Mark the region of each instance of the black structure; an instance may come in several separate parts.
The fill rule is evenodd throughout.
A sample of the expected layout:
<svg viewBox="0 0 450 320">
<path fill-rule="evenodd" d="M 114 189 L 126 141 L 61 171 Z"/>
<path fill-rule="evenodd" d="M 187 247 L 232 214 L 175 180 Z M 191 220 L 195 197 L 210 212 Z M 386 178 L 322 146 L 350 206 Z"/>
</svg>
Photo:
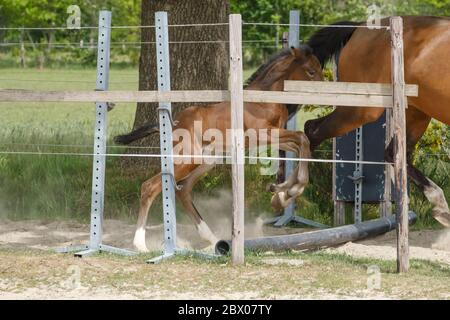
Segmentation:
<svg viewBox="0 0 450 320">
<path fill-rule="evenodd" d="M 384 162 L 386 134 L 386 113 L 384 113 L 378 121 L 365 125 L 362 130 L 362 159 L 365 161 L 378 162 Z M 385 196 L 385 184 L 386 178 L 385 169 L 385 165 L 364 165 L 362 172 L 361 187 L 362 190 L 361 199 L 363 203 L 374 203 L 386 201 Z M 354 177 L 355 168 L 355 164 L 338 163 L 336 166 L 336 201 L 355 202 L 355 188 L 358 177 Z M 336 138 L 336 160 L 345 160 L 356 161 L 356 130 L 341 137 Z"/>
</svg>

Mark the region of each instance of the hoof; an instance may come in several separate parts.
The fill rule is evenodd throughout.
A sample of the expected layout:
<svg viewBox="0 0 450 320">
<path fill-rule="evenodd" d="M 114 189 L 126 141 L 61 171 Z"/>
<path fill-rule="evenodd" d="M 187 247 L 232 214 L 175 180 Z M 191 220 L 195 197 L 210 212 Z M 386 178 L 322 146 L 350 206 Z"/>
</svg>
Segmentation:
<svg viewBox="0 0 450 320">
<path fill-rule="evenodd" d="M 281 213 L 284 209 L 284 208 L 281 203 L 281 201 L 279 195 L 280 194 L 276 194 L 272 197 L 271 202 L 271 206 L 274 213 Z"/>
<path fill-rule="evenodd" d="M 269 192 L 273 193 L 277 192 L 277 185 L 275 184 L 269 184 L 268 186 L 267 184 L 266 191 Z"/>
<path fill-rule="evenodd" d="M 209 247 L 215 248 L 215 246 L 220 240 L 214 236 L 213 238 L 205 239 L 209 244 L 210 245 L 206 248 L 211 248 Z"/>
<path fill-rule="evenodd" d="M 134 245 L 136 249 L 139 253 L 148 253 L 149 251 L 147 247 L 145 246 L 138 245 L 135 243 Z"/>
<path fill-rule="evenodd" d="M 215 243 L 213 246 L 212 244 L 202 249 L 202 251 L 208 254 L 215 254 Z"/>
<path fill-rule="evenodd" d="M 437 211 L 435 212 L 433 212 L 433 216 L 439 223 L 448 228 L 450 228 L 450 214 L 449 212 Z"/>
<path fill-rule="evenodd" d="M 138 229 L 135 234 L 135 236 L 133 242 L 134 247 L 136 248 L 138 252 L 143 253 L 145 253 L 149 252 L 149 251 L 146 245 L 145 236 L 145 229 Z"/>
</svg>

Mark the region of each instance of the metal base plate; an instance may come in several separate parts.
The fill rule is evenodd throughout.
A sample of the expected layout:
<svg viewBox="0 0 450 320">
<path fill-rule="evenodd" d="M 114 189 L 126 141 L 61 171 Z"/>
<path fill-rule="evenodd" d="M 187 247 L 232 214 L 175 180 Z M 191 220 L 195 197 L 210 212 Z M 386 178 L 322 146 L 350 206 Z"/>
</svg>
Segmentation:
<svg viewBox="0 0 450 320">
<path fill-rule="evenodd" d="M 80 258 L 89 256 L 98 253 L 103 252 L 115 254 L 119 255 L 130 256 L 137 255 L 137 252 L 132 251 L 118 248 L 107 245 L 102 244 L 97 248 L 91 248 L 87 245 L 74 246 L 59 248 L 55 250 L 58 253 L 72 253 L 73 251 L 75 257 L 80 257 Z"/>
<path fill-rule="evenodd" d="M 146 261 L 149 264 L 156 264 L 160 263 L 165 260 L 172 258 L 178 255 L 187 256 L 194 256 L 199 258 L 208 260 L 215 259 L 221 257 L 220 255 L 203 253 L 203 252 L 188 250 L 180 249 L 176 249 L 175 252 L 161 255 Z"/>
<path fill-rule="evenodd" d="M 277 217 L 269 219 L 265 221 L 265 224 L 273 224 L 275 228 L 276 227 L 282 227 L 287 225 L 292 222 L 292 223 L 296 223 L 305 225 L 320 229 L 329 228 L 329 226 L 320 223 L 304 218 L 293 215 L 282 215 Z"/>
</svg>

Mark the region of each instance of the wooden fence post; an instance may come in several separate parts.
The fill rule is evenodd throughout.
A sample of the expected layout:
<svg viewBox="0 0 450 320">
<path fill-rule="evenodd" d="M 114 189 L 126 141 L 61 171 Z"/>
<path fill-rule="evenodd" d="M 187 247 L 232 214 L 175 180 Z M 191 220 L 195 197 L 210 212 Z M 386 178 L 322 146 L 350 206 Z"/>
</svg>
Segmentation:
<svg viewBox="0 0 450 320">
<path fill-rule="evenodd" d="M 393 100 L 393 117 L 394 145 L 394 168 L 396 195 L 396 211 L 397 233 L 397 272 L 407 272 L 409 268 L 408 219 L 408 199 L 407 176 L 406 147 L 406 118 L 405 114 L 407 103 L 405 92 L 404 58 L 403 35 L 403 21 L 401 17 L 392 17 L 390 20 L 390 25 L 392 52 L 392 60 L 391 64 L 392 72 Z"/>
<path fill-rule="evenodd" d="M 232 14 L 229 18 L 230 61 L 230 89 L 231 101 L 230 105 L 231 109 L 231 150 L 232 172 L 233 213 L 232 238 L 232 265 L 240 265 L 244 263 L 244 213 L 245 199 L 244 166 L 245 162 L 244 125 L 243 78 L 242 43 L 242 22 L 241 15 L 237 14 Z"/>
<path fill-rule="evenodd" d="M 380 217 L 384 218 L 392 216 L 392 208 L 393 210 L 392 201 L 392 191 L 393 171 L 393 167 L 388 163 L 385 167 L 385 180 L 384 201 L 380 205 Z M 386 138 L 385 143 L 386 149 L 389 147 L 390 143 L 393 138 L 393 129 L 392 127 L 393 123 L 392 118 L 392 109 L 386 109 Z"/>
</svg>

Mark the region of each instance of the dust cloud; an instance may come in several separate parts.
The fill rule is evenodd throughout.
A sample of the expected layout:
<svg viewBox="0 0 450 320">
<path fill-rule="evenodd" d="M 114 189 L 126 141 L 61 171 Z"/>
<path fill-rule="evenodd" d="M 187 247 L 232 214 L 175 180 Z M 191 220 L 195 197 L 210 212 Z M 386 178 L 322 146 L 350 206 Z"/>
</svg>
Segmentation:
<svg viewBox="0 0 450 320">
<path fill-rule="evenodd" d="M 450 251 L 450 229 L 448 228 L 443 230 L 442 230 L 439 235 L 435 241 L 432 245 L 432 248 L 435 249 L 447 251 Z"/>
<path fill-rule="evenodd" d="M 195 198 L 194 202 L 200 213 L 215 235 L 220 239 L 230 239 L 232 222 L 232 194 L 230 190 L 221 189 L 208 196 L 204 195 Z M 254 214 L 246 215 L 245 230 L 245 238 L 251 238 L 263 236 L 265 235 L 267 231 L 264 224 L 263 216 L 267 216 L 266 212 L 258 215 Z M 253 216 L 257 218 L 250 218 L 247 216 Z"/>
</svg>

